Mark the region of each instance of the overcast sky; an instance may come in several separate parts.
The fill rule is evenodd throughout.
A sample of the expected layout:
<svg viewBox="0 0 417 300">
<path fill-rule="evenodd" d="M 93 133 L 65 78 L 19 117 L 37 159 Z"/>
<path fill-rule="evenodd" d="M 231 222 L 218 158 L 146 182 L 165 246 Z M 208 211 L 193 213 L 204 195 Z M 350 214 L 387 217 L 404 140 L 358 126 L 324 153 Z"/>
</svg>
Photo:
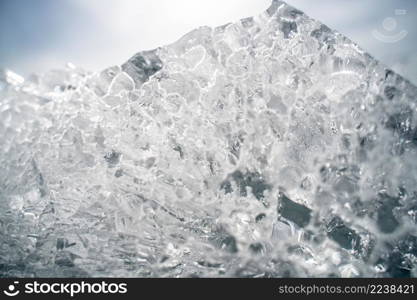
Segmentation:
<svg viewBox="0 0 417 300">
<path fill-rule="evenodd" d="M 187 0 L 25 0 L 0 0 L 0 67 L 6 67 L 23 75 L 27 75 L 33 72 L 43 72 L 49 69 L 63 67 L 67 61 L 91 70 L 99 70 L 111 65 L 122 63 L 135 53 L 141 50 L 150 49 L 173 42 L 192 29 L 204 25 L 216 26 L 263 12 L 269 5 L 272 0 L 209 0 L 203 1 Z M 286 1 L 355 41 L 371 54 L 417 84 L 417 0 L 288 0 Z"/>
</svg>

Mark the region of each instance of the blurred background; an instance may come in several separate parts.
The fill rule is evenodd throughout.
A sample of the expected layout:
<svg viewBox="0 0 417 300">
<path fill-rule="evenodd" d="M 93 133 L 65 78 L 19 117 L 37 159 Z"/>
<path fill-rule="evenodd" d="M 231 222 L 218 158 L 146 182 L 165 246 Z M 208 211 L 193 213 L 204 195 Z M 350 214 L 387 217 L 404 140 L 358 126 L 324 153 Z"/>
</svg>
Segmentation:
<svg viewBox="0 0 417 300">
<path fill-rule="evenodd" d="M 100 70 L 112 65 L 121 64 L 138 51 L 152 49 L 175 41 L 190 30 L 203 25 L 216 26 L 260 13 L 268 7 L 272 0 L 215 0 L 205 1 L 183 0 L 16 0 L 0 0 L 0 67 L 10 69 L 24 76 L 62 67 L 69 62 L 89 70 Z M 350 38 L 375 57 L 396 71 L 417 84 L 417 1 L 413 0 L 287 0 L 287 2 Z"/>
</svg>

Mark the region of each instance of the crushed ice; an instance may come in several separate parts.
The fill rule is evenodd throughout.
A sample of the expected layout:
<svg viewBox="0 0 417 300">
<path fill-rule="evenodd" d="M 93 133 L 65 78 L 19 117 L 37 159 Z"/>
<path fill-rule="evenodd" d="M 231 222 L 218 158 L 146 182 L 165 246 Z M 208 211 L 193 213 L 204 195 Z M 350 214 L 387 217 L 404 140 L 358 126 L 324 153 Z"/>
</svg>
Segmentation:
<svg viewBox="0 0 417 300">
<path fill-rule="evenodd" d="M 269 9 L 258 16 L 216 28 L 202 27 L 189 33 L 174 44 L 139 53 L 121 66 L 115 66 L 98 73 L 90 73 L 73 66 L 25 79 L 12 72 L 2 71 L 0 81 L 0 276 L 112 276 L 193 277 L 232 276 L 261 277 L 302 276 L 396 276 L 417 276 L 417 134 L 416 87 L 378 62 L 345 37 L 280 1 L 274 1 Z"/>
</svg>

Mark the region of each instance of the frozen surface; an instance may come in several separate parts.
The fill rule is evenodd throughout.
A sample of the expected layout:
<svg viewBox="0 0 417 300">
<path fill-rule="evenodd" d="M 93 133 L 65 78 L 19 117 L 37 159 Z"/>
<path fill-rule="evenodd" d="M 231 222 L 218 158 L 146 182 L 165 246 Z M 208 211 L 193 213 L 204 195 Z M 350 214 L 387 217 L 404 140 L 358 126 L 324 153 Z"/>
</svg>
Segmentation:
<svg viewBox="0 0 417 300">
<path fill-rule="evenodd" d="M 417 88 L 376 61 L 345 37 L 280 1 L 274 1 L 269 9 L 258 16 L 216 28 L 202 27 L 190 32 L 174 44 L 139 53 L 124 64 L 93 74 L 73 66 L 24 80 L 13 72 L 1 71 L 0 79 L 0 276 L 107 276 L 196 277 L 369 276 L 384 277 L 417 276 Z"/>
</svg>

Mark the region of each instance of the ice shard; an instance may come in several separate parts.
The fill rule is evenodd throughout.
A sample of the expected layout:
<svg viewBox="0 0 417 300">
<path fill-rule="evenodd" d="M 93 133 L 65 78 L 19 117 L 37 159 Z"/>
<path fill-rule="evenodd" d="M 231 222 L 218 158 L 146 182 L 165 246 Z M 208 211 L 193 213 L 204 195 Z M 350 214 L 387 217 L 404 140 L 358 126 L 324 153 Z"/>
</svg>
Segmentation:
<svg viewBox="0 0 417 300">
<path fill-rule="evenodd" d="M 139 52 L 124 64 L 93 73 L 73 67 L 40 75 L 24 81 L 11 73 L 1 72 L 0 107 L 0 277 L 41 276 L 209 277 L 218 276 L 274 277 L 281 276 L 417 276 L 417 254 L 415 250 L 417 193 L 417 87 L 388 69 L 347 38 L 281 1 L 274 1 L 264 13 L 216 28 L 202 27 L 187 34 L 175 43 L 152 50 Z"/>
</svg>

